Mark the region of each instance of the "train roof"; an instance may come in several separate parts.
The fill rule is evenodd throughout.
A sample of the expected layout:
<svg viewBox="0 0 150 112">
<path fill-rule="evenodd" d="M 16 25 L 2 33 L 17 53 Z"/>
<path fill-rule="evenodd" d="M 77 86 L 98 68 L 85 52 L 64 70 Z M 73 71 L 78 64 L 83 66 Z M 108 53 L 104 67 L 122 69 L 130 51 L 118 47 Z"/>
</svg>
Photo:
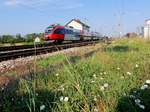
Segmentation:
<svg viewBox="0 0 150 112">
<path fill-rule="evenodd" d="M 62 28 L 66 28 L 63 26 L 53 26 L 51 25 L 46 28 L 47 29 L 51 29 Z"/>
</svg>

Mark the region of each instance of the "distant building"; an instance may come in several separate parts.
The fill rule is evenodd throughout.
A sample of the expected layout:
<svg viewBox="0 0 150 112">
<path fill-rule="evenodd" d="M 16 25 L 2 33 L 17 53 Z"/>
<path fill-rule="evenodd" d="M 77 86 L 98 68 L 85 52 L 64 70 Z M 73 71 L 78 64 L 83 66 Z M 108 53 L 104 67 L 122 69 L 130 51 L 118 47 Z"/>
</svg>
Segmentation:
<svg viewBox="0 0 150 112">
<path fill-rule="evenodd" d="M 150 26 L 150 19 L 148 19 L 145 21 L 146 25 Z"/>
<path fill-rule="evenodd" d="M 150 38 L 150 27 L 149 26 L 145 26 L 144 29 L 144 37 L 146 38 Z"/>
<path fill-rule="evenodd" d="M 72 28 L 79 30 L 85 33 L 88 32 L 89 32 L 90 26 L 89 26 L 82 22 L 78 19 L 73 19 L 67 23 L 66 26 Z"/>
<path fill-rule="evenodd" d="M 138 34 L 134 32 L 130 32 L 132 33 L 127 33 L 125 36 L 129 38 L 136 37 L 138 36 Z"/>
<path fill-rule="evenodd" d="M 150 19 L 149 19 L 145 21 L 145 25 L 143 29 L 143 32 L 144 38 L 150 38 Z"/>
</svg>

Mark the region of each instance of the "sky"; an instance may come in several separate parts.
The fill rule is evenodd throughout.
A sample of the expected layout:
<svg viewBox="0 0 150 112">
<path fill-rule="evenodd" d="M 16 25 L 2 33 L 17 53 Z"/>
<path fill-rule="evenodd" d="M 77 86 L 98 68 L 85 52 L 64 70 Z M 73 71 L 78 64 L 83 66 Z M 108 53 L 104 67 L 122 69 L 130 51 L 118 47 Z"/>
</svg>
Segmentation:
<svg viewBox="0 0 150 112">
<path fill-rule="evenodd" d="M 6 34 L 10 34 L 14 35 L 18 33 L 25 35 L 26 34 L 36 32 L 34 33 L 44 32 L 45 28 L 51 24 L 55 23 L 59 23 L 63 25 L 65 24 L 72 19 L 75 18 L 79 19 L 91 26 L 91 30 L 99 32 L 103 34 L 104 35 L 117 35 L 120 31 L 123 35 L 124 34 L 128 32 L 136 32 L 138 27 L 140 27 L 144 25 L 145 20 L 150 18 L 150 9 L 149 4 L 150 6 L 150 0 L 0 0 L 0 35 Z"/>
</svg>

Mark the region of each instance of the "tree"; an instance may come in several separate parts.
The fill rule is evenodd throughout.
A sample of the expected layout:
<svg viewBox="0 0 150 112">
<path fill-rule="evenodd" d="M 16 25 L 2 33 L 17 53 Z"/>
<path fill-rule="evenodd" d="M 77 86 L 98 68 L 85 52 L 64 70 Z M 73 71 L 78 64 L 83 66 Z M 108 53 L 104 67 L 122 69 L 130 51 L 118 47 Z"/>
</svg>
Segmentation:
<svg viewBox="0 0 150 112">
<path fill-rule="evenodd" d="M 34 42 L 34 40 L 37 36 L 38 37 L 42 39 L 44 35 L 43 33 L 31 33 L 33 34 L 28 34 L 24 36 L 26 37 L 22 37 L 21 34 L 16 34 L 16 36 L 8 35 L 4 35 L 0 36 L 0 43 L 8 43 L 12 44 L 20 42 Z"/>
<path fill-rule="evenodd" d="M 16 42 L 24 42 L 26 40 L 20 35 L 22 34 L 16 34 Z"/>
<path fill-rule="evenodd" d="M 12 35 L 2 35 L 1 39 L 1 43 L 9 43 L 14 44 L 16 40 Z"/>
</svg>

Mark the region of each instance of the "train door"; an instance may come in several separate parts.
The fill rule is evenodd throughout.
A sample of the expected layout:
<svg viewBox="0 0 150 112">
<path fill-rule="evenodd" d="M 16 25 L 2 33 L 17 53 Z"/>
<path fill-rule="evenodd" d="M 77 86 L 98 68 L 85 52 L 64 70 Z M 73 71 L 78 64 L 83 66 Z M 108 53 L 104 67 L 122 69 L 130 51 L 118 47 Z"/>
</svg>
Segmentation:
<svg viewBox="0 0 150 112">
<path fill-rule="evenodd" d="M 65 40 L 75 40 L 73 38 L 72 31 L 68 29 L 65 29 Z"/>
</svg>

